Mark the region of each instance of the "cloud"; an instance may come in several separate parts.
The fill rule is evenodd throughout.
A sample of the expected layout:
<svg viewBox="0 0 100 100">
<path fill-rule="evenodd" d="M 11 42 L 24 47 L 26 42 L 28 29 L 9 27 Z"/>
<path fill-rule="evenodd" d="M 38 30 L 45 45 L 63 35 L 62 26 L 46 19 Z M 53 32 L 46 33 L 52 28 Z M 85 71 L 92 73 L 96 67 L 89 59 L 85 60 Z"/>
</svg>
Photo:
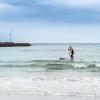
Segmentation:
<svg viewBox="0 0 100 100">
<path fill-rule="evenodd" d="M 98 5 L 98 2 L 100 5 L 100 1 L 98 0 L 42 0 L 41 2 L 45 4 L 51 5 L 62 6 L 75 6 L 77 7 L 88 6 L 86 7 Z"/>
<path fill-rule="evenodd" d="M 16 22 L 20 21 L 35 22 L 35 21 L 42 22 L 49 22 L 56 23 L 54 22 L 69 23 L 99 23 L 100 21 L 100 13 L 99 9 L 94 9 L 93 6 L 97 7 L 96 5 L 98 4 L 99 6 L 100 2 L 99 0 L 0 0 L 0 21 L 18 21 Z M 88 6 L 90 8 L 87 8 Z M 87 7 L 85 7 L 86 5 Z"/>
<path fill-rule="evenodd" d="M 0 0 L 0 12 L 10 12 L 8 13 L 13 12 L 17 13 L 16 12 L 22 13 L 26 13 L 27 11 L 27 15 L 30 11 L 35 12 L 36 11 L 38 7 L 37 2 L 39 0 L 35 1 L 37 0 L 28 0 L 30 1 L 26 0 L 27 1 L 21 0 Z M 38 3 L 39 5 L 39 2 Z"/>
<path fill-rule="evenodd" d="M 10 12 L 17 11 L 17 7 L 6 3 L 0 3 L 0 12 L 5 13 L 6 12 Z"/>
</svg>

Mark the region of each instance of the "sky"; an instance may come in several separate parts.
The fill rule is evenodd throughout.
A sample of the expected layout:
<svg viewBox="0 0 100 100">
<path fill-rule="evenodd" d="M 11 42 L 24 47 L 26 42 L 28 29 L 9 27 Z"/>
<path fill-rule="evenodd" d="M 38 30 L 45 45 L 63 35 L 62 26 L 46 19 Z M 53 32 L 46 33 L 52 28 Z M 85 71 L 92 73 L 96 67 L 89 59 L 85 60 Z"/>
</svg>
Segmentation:
<svg viewBox="0 0 100 100">
<path fill-rule="evenodd" d="M 99 40 L 100 34 L 100 0 L 0 0 L 0 41 L 9 41 L 9 37 L 10 31 L 12 34 L 12 41 L 17 42 L 23 42 L 42 43 L 100 43 L 100 38 Z"/>
</svg>

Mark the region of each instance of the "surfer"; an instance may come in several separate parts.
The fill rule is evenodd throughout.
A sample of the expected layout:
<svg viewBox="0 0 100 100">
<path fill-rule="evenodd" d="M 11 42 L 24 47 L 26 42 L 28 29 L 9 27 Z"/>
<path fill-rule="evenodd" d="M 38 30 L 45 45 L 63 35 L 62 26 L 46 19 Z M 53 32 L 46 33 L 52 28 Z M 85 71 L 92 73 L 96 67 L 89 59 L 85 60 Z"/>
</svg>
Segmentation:
<svg viewBox="0 0 100 100">
<path fill-rule="evenodd" d="M 72 47 L 71 46 L 68 48 L 70 59 L 72 62 L 74 60 L 74 56 L 72 55 L 74 55 L 74 51 Z"/>
</svg>

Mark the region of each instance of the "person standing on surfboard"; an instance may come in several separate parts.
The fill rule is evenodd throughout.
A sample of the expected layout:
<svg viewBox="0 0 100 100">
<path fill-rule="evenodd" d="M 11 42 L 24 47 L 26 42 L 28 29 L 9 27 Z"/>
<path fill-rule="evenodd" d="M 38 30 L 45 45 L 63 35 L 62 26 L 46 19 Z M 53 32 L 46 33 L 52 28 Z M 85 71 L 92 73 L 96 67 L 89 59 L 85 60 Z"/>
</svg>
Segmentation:
<svg viewBox="0 0 100 100">
<path fill-rule="evenodd" d="M 70 59 L 72 62 L 74 60 L 74 56 L 72 55 L 74 55 L 74 51 L 72 47 L 71 46 L 68 48 Z"/>
</svg>

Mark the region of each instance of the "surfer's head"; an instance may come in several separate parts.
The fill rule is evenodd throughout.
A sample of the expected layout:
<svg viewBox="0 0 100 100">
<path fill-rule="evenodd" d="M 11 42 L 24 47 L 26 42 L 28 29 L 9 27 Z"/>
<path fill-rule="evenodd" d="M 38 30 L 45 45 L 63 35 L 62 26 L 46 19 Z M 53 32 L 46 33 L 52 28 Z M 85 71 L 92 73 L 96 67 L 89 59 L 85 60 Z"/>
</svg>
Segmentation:
<svg viewBox="0 0 100 100">
<path fill-rule="evenodd" d="M 71 45 L 69 48 L 72 49 Z"/>
</svg>

